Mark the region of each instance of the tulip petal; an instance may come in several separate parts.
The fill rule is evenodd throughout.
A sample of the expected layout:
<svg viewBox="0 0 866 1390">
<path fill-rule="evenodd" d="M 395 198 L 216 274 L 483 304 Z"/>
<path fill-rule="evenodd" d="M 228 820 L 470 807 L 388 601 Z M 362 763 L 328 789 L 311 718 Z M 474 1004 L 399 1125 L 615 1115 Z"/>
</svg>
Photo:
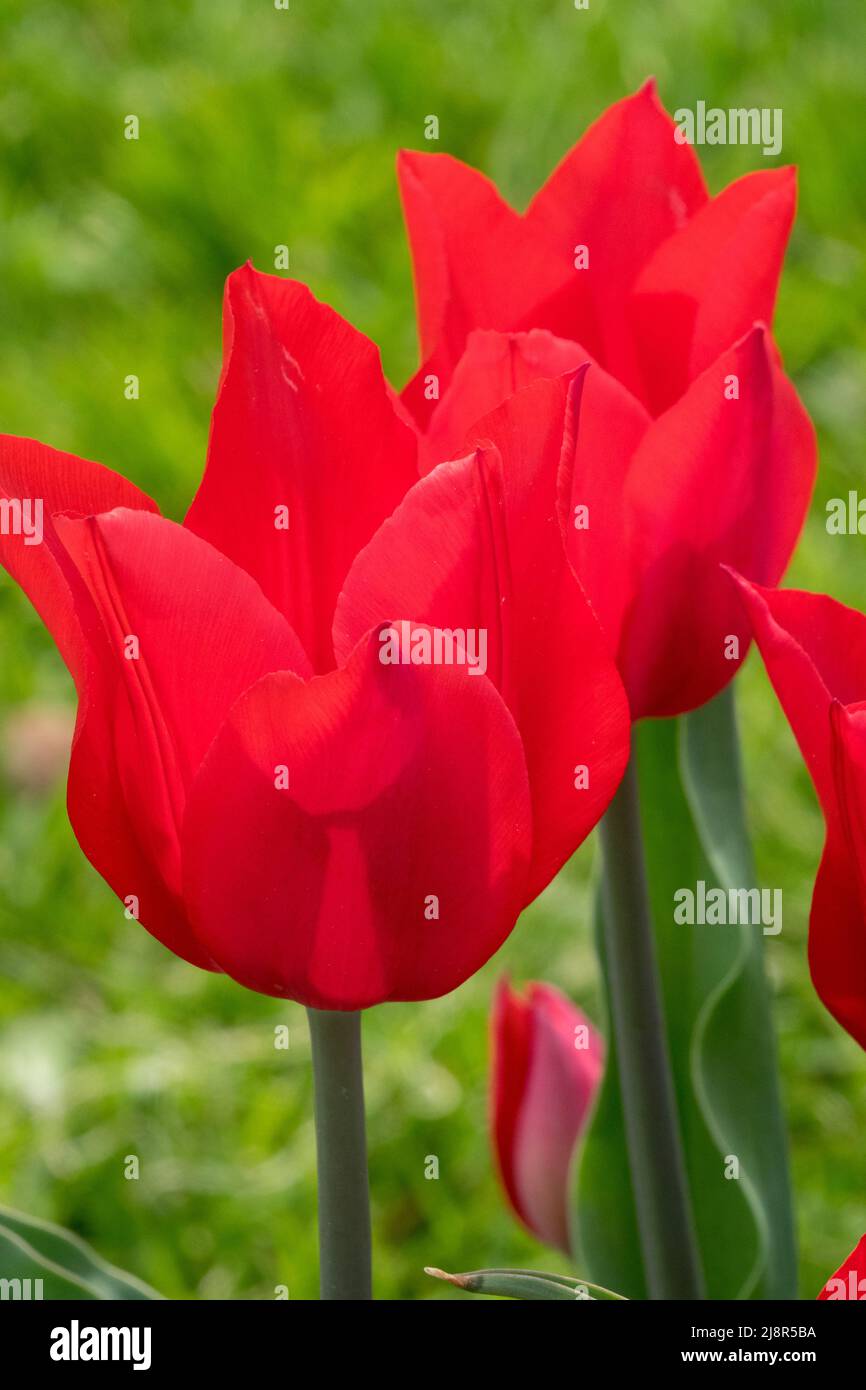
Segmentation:
<svg viewBox="0 0 866 1390">
<path fill-rule="evenodd" d="M 449 385 L 433 414 L 420 446 L 421 473 L 427 473 L 440 462 L 457 457 L 473 425 L 516 392 L 538 378 L 553 378 L 573 371 L 590 360 L 587 352 L 575 342 L 558 338 L 544 330 L 508 334 L 476 329 L 467 338 L 465 350 L 455 369 Z"/>
<path fill-rule="evenodd" d="M 576 376 L 573 388 L 574 422 L 574 447 L 563 451 L 557 483 L 557 504 L 562 533 L 570 565 L 589 598 L 613 650 L 618 647 L 625 614 L 637 580 L 627 528 L 630 519 L 626 507 L 626 481 L 637 450 L 652 420 L 640 402 L 620 383 L 595 363 Z"/>
<path fill-rule="evenodd" d="M 496 988 L 491 1019 L 490 1112 L 493 1146 L 500 1178 L 512 1207 L 524 1224 L 528 1224 L 521 1200 L 515 1169 L 516 1140 L 529 1071 L 533 1020 L 527 1000 L 511 988 L 508 979 L 502 979 Z"/>
<path fill-rule="evenodd" d="M 569 1168 L 576 1143 L 587 1121 L 603 1071 L 603 1043 L 583 1014 L 551 985 L 531 983 L 524 998 L 512 990 L 504 980 L 496 992 L 492 1031 L 492 1116 L 494 1143 L 504 1187 L 517 1214 L 543 1242 L 569 1251 Z"/>
<path fill-rule="evenodd" d="M 355 560 L 336 606 L 333 644 L 340 664 L 344 664 L 359 641 L 371 628 L 392 616 L 454 631 L 483 631 L 486 644 L 485 670 L 508 703 L 511 691 L 510 668 L 505 669 L 505 621 L 511 610 L 511 581 L 503 497 L 504 487 L 502 461 L 497 449 L 490 447 L 454 461 L 444 462 L 414 487 Z"/>
<path fill-rule="evenodd" d="M 838 825 L 828 820 L 826 841 L 814 888 L 809 923 L 808 957 L 810 972 L 816 992 L 832 1016 L 866 1050 L 866 897 L 864 893 L 861 848 L 857 853 L 852 852 L 851 843 Z"/>
<path fill-rule="evenodd" d="M 866 710 L 834 704 L 829 710 L 833 736 L 833 761 L 841 827 L 830 817 L 827 822 L 827 842 L 816 882 L 810 918 L 809 953 L 810 970 L 817 992 L 838 1022 L 866 1049 Z"/>
<path fill-rule="evenodd" d="M 334 644 L 343 653 L 376 621 L 397 616 L 447 629 L 473 629 L 487 634 L 488 670 L 515 717 L 525 749 L 533 803 L 534 847 L 529 893 L 536 896 L 595 825 L 618 784 L 628 755 L 629 723 L 624 693 L 605 637 L 567 563 L 556 512 L 556 479 L 561 457 L 573 444 L 569 383 L 561 378 L 534 382 L 473 427 L 477 453 L 440 466 L 421 480 L 355 561 L 338 604 Z"/>
<path fill-rule="evenodd" d="M 866 616 L 826 596 L 795 590 L 774 590 L 747 581 L 740 575 L 732 574 L 747 612 L 749 622 L 776 693 L 792 729 L 826 815 L 834 816 L 838 807 L 830 713 L 831 704 L 852 705 L 866 698 Z"/>
<path fill-rule="evenodd" d="M 57 518 L 57 530 L 67 558 L 67 572 L 87 646 L 86 667 L 69 775 L 68 802 L 70 819 L 84 853 L 121 898 L 136 897 L 142 924 L 175 952 L 198 964 L 211 964 L 191 936 L 181 902 L 180 833 L 189 785 L 212 739 L 238 696 L 268 671 L 287 668 L 307 673 L 307 659 L 286 621 L 268 603 L 252 579 L 206 543 L 172 522 L 148 513 L 119 509 L 88 519 Z"/>
<path fill-rule="evenodd" d="M 620 666 L 631 700 L 633 717 L 675 715 L 697 707 L 725 686 L 745 654 L 749 634 L 720 564 L 727 563 L 758 583 L 776 584 L 788 563 L 805 518 L 817 468 L 814 429 L 793 387 L 780 368 L 765 332 L 758 327 L 704 372 L 681 399 L 649 428 L 636 452 L 626 480 L 627 535 L 638 586 L 620 637 Z"/>
<path fill-rule="evenodd" d="M 836 1020 L 866 1049 L 866 884 L 863 877 L 866 852 L 866 717 L 861 708 L 866 689 L 866 617 L 828 598 L 796 591 L 771 591 L 737 580 L 769 676 L 799 744 L 825 814 L 827 837 L 813 895 L 809 937 L 809 965 L 817 993 Z"/>
<path fill-rule="evenodd" d="M 297 633 L 316 670 L 328 670 L 334 665 L 330 637 L 334 603 L 352 559 L 418 476 L 414 435 L 394 410 L 375 346 L 299 283 L 258 273 L 247 265 L 228 277 L 225 299 L 225 362 L 213 419 L 206 473 L 184 524 L 250 573 Z"/>
<path fill-rule="evenodd" d="M 490 681 L 463 668 L 383 664 L 379 629 L 357 647 L 346 667 L 304 684 L 290 674 L 269 675 L 239 700 L 208 754 L 192 790 L 184 832 L 186 890 L 202 941 L 224 970 L 248 987 L 320 1008 L 353 1010 L 391 999 L 423 999 L 449 992 L 480 967 L 508 935 L 523 902 L 532 824 L 522 747 L 511 717 Z M 251 926 L 238 932 L 239 912 Z"/>
<path fill-rule="evenodd" d="M 37 518 L 32 506 L 40 503 L 42 536 L 35 544 L 12 526 L 14 515 L 10 509 L 10 523 L 0 529 L 0 562 L 26 593 L 50 631 L 75 681 L 82 679 L 83 646 L 73 598 L 56 557 L 56 544 L 52 516 L 61 512 L 84 516 L 121 507 L 157 511 L 156 504 L 126 479 L 101 465 L 54 449 L 30 439 L 4 435 L 0 437 L 0 497 L 9 503 L 29 501 L 32 522 Z"/>
<path fill-rule="evenodd" d="M 574 276 L 573 257 L 566 245 L 557 259 L 546 238 L 528 230 L 522 217 L 504 201 L 489 178 L 451 156 L 403 150 L 398 154 L 397 173 L 412 257 L 422 359 L 428 359 L 424 371 L 438 373 L 445 382 L 462 354 L 468 333 L 475 328 L 510 330 L 520 327 L 532 305 L 545 301 Z"/>
<path fill-rule="evenodd" d="M 646 398 L 655 414 L 665 409 L 733 342 L 745 335 L 755 320 L 771 323 L 785 249 L 795 214 L 796 196 L 796 170 L 789 167 L 746 174 L 704 205 L 683 228 L 662 243 L 637 280 L 634 291 L 633 320 L 639 341 Z"/>
<path fill-rule="evenodd" d="M 545 238 L 572 261 L 577 246 L 588 248 L 588 267 L 574 271 L 571 314 L 574 330 L 567 334 L 561 303 L 535 313 L 531 321 L 566 336 L 579 337 L 602 365 L 635 390 L 641 383 L 630 323 L 630 292 L 643 266 L 663 241 L 679 230 L 706 201 L 707 195 L 699 163 L 692 147 L 675 139 L 677 128 L 659 100 L 654 81 L 650 80 L 636 93 L 612 105 L 588 130 L 535 196 L 526 213 L 526 227 Z"/>
</svg>

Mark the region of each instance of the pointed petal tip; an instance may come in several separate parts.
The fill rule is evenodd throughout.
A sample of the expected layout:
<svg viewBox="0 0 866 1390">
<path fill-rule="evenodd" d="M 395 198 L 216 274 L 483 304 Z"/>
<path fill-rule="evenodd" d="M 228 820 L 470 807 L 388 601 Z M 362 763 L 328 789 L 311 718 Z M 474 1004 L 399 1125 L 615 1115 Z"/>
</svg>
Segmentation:
<svg viewBox="0 0 866 1390">
<path fill-rule="evenodd" d="M 579 402 L 588 371 L 594 364 L 589 360 L 582 363 L 570 374 L 568 384 L 568 403 L 572 406 Z"/>
<path fill-rule="evenodd" d="M 502 483 L 504 466 L 501 451 L 493 440 L 481 440 L 474 451 L 475 466 L 483 475 L 493 480 L 494 483 Z"/>
<path fill-rule="evenodd" d="M 793 207 L 796 199 L 799 169 L 794 163 L 752 170 L 734 180 L 727 188 L 748 184 L 763 188 L 763 197 L 782 197 L 787 195 Z"/>
<path fill-rule="evenodd" d="M 510 975 L 506 972 L 500 976 L 495 985 L 493 996 L 493 1013 L 494 1019 L 501 1019 L 506 1010 L 512 1007 L 520 998 L 519 991 L 514 988 Z"/>
<path fill-rule="evenodd" d="M 398 167 L 404 164 L 411 166 L 417 162 L 425 161 L 435 157 L 440 153 L 434 150 L 424 149 L 417 149 L 406 146 L 401 146 L 396 153 L 396 162 Z"/>
<path fill-rule="evenodd" d="M 765 363 L 767 367 L 771 369 L 776 357 L 774 352 L 771 331 L 766 321 L 757 318 L 751 325 L 733 345 L 733 353 L 741 350 L 753 354 L 754 358 Z"/>
<path fill-rule="evenodd" d="M 729 578 L 736 588 L 746 606 L 749 607 L 756 603 L 766 603 L 766 591 L 764 587 L 748 579 L 732 566 L 725 563 L 720 563 L 720 568 Z"/>
<path fill-rule="evenodd" d="M 446 152 L 440 152 L 428 150 L 420 150 L 402 146 L 396 153 L 396 165 L 398 174 L 404 171 L 411 174 L 419 174 L 424 165 L 428 165 L 435 160 L 459 162 Z"/>
<path fill-rule="evenodd" d="M 247 258 L 244 262 L 229 272 L 225 280 L 225 290 L 227 294 L 234 286 L 248 282 L 259 274 L 255 267 L 251 258 Z"/>
<path fill-rule="evenodd" d="M 311 299 L 318 301 L 305 282 L 290 276 L 275 273 L 271 271 L 263 271 L 258 269 L 251 258 L 247 260 L 228 274 L 225 283 L 227 291 L 236 287 L 255 285 L 263 282 L 268 283 L 276 282 L 282 285 L 291 285 L 302 291 Z"/>
<path fill-rule="evenodd" d="M 733 347 L 734 352 L 741 348 L 750 348 L 767 353 L 769 344 L 770 330 L 765 320 L 756 319 L 742 335 L 734 342 Z"/>
<path fill-rule="evenodd" d="M 847 714 L 846 708 L 840 700 L 833 695 L 831 698 L 829 712 L 830 722 L 834 732 L 839 733 L 846 720 Z"/>
</svg>

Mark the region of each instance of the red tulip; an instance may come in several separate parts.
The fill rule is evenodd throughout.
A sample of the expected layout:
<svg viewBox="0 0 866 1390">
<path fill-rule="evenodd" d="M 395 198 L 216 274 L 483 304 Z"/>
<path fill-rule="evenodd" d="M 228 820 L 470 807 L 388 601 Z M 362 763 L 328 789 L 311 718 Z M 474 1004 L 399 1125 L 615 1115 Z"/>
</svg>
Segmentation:
<svg viewBox="0 0 866 1390">
<path fill-rule="evenodd" d="M 827 1282 L 817 1297 L 818 1300 L 866 1300 L 866 1235 L 864 1235 L 846 1260 Z"/>
<path fill-rule="evenodd" d="M 497 989 L 492 1020 L 492 1119 L 493 1141 L 503 1185 L 515 1213 L 541 1241 L 568 1251 L 569 1170 L 574 1149 L 586 1125 L 603 1070 L 603 1043 L 583 1014 L 552 986 L 533 982 L 522 997 L 503 980 Z"/>
<path fill-rule="evenodd" d="M 727 684 L 745 654 L 748 632 L 719 562 L 727 562 L 758 582 L 775 584 L 784 573 L 808 508 L 816 466 L 814 433 L 763 324 L 770 319 L 796 195 L 792 170 L 752 174 L 709 200 L 693 150 L 674 139 L 675 128 L 650 85 L 610 109 L 565 159 L 522 216 L 510 209 L 484 177 L 448 156 L 403 153 L 399 171 L 413 255 L 424 365 L 404 395 L 423 432 L 425 466 L 490 435 L 490 421 L 471 419 L 534 379 L 585 370 L 575 386 L 559 475 L 559 510 L 570 561 L 605 630 L 630 697 L 632 717 L 676 715 L 703 703 Z M 576 244 L 589 246 L 589 270 L 574 269 Z M 426 399 L 431 380 L 440 399 Z"/>
<path fill-rule="evenodd" d="M 422 356 L 426 362 L 407 392 L 407 401 L 424 422 L 432 408 L 423 390 L 431 373 L 447 384 L 473 328 L 507 331 L 543 328 L 578 343 L 656 413 L 670 405 L 698 375 L 758 321 L 771 321 L 782 259 L 796 208 L 795 170 L 786 167 L 749 174 L 710 199 L 693 148 L 677 140 L 678 130 L 661 105 L 652 80 L 634 95 L 613 105 L 566 156 L 521 215 L 512 209 L 484 176 L 450 156 L 400 152 L 398 174 L 413 258 Z"/>
<path fill-rule="evenodd" d="M 538 504 L 528 485 L 525 527 L 515 541 L 493 454 L 445 465 L 440 487 L 418 480 L 418 440 L 385 382 L 374 346 L 297 283 L 258 274 L 248 267 L 229 277 L 225 303 L 225 355 L 204 478 L 183 527 L 167 521 L 135 486 L 100 466 L 23 439 L 0 439 L 0 497 L 44 503 L 42 544 L 10 525 L 0 535 L 0 557 L 49 626 L 74 678 L 80 703 L 69 778 L 69 815 L 83 851 L 135 915 L 175 953 L 208 969 L 222 969 L 252 988 L 322 1008 L 354 1009 L 387 999 L 433 997 L 454 988 L 497 950 L 523 906 L 588 832 L 616 787 L 628 747 L 624 695 L 593 615 L 568 569 L 560 541 L 545 574 L 563 589 L 540 601 L 537 580 L 523 577 L 524 555 L 551 543 L 550 502 L 536 538 Z M 487 627 L 493 651 L 486 675 L 459 654 L 451 665 L 383 662 L 391 622 L 405 619 L 406 654 L 434 641 L 429 614 L 402 605 L 387 585 L 368 589 L 366 552 L 401 499 L 431 539 L 430 572 L 444 559 L 444 540 L 475 504 L 486 507 L 486 531 L 474 546 L 479 568 L 455 571 L 442 625 Z M 538 656 L 536 625 L 568 616 L 567 640 L 556 640 L 555 669 L 570 681 L 571 721 L 555 748 L 540 749 L 545 708 L 533 709 L 525 697 Z M 559 414 L 524 424 L 545 439 L 563 435 L 562 401 L 542 397 Z M 590 789 L 574 789 L 576 762 L 588 765 Z"/>
<path fill-rule="evenodd" d="M 837 1021 L 866 1049 L 866 792 L 866 616 L 827 597 L 798 591 L 768 590 L 739 579 L 738 585 L 771 681 L 794 732 L 819 798 L 826 824 L 826 842 L 813 896 L 809 934 L 809 963 L 816 991 Z"/>
</svg>

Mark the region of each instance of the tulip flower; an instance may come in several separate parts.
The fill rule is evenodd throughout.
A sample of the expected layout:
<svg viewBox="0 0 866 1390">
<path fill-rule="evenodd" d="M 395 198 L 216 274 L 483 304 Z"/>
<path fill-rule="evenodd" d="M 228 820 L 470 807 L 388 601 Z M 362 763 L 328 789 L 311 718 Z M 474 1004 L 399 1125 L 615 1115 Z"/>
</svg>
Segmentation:
<svg viewBox="0 0 866 1390">
<path fill-rule="evenodd" d="M 472 328 L 512 331 L 544 329 L 577 342 L 655 415 L 671 405 L 688 385 L 758 321 L 771 321 L 782 261 L 795 210 L 796 180 L 792 167 L 750 173 L 710 198 L 694 150 L 661 105 L 652 80 L 634 95 L 614 104 L 569 152 L 521 215 L 510 207 L 487 178 L 449 155 L 401 151 L 398 174 L 413 260 L 423 366 L 405 394 L 407 402 L 422 422 L 431 414 L 430 378 L 447 385 L 463 351 Z"/>
<path fill-rule="evenodd" d="M 811 905 L 808 952 L 811 974 L 818 994 L 834 1018 L 866 1049 L 866 831 L 866 616 L 827 597 L 798 591 L 769 590 L 739 579 L 738 587 L 772 684 L 795 735 L 816 790 L 826 823 L 826 838 Z"/>
<path fill-rule="evenodd" d="M 494 445 L 419 479 L 419 443 L 384 380 L 375 347 L 300 285 L 245 268 L 229 277 L 225 302 L 225 358 L 213 419 L 205 476 L 182 527 L 160 516 L 153 501 L 110 470 L 26 439 L 0 441 L 0 489 L 13 522 L 28 500 L 44 515 L 41 544 L 22 527 L 3 527 L 0 556 L 50 627 L 76 683 L 80 702 L 67 791 L 70 818 L 83 851 L 135 916 L 172 951 L 203 968 L 223 970 L 248 987 L 324 1010 L 355 1010 L 389 999 L 427 999 L 453 989 L 496 951 L 521 911 L 592 828 L 613 793 L 627 755 L 627 715 L 622 687 L 595 619 L 568 566 L 551 505 L 565 420 L 564 401 L 550 382 L 511 418 L 503 451 L 527 454 L 527 477 L 506 488 Z M 417 520 L 429 583 L 448 571 L 448 532 L 483 514 L 486 528 L 435 610 L 371 573 L 370 548 L 400 506 Z M 440 618 L 443 629 L 483 629 L 491 636 L 486 665 L 416 659 Z M 409 660 L 385 663 L 384 644 L 394 620 L 404 623 Z M 549 661 L 558 689 L 533 701 L 539 659 Z"/>
<path fill-rule="evenodd" d="M 245 267 L 228 278 L 224 311 L 225 351 L 204 476 L 183 526 L 169 520 L 131 483 L 103 467 L 27 439 L 0 437 L 0 560 L 29 596 L 53 635 L 77 687 L 79 706 L 68 779 L 68 810 L 80 847 L 135 917 L 178 956 L 264 993 L 298 1000 L 309 1010 L 316 1101 L 322 1297 L 370 1298 L 370 1235 L 359 1011 L 380 1001 L 432 998 L 456 988 L 499 948 L 525 904 L 540 891 L 605 811 L 627 760 L 629 723 L 625 692 L 597 620 L 568 563 L 555 512 L 556 468 L 570 441 L 562 383 L 542 380 L 501 418 L 502 436 L 434 468 L 430 449 L 385 381 L 375 346 L 301 286 Z M 380 569 L 382 532 L 412 549 L 414 589 Z M 449 406 L 456 422 L 473 418 L 475 377 L 466 373 Z M 418 525 L 413 538 L 393 519 L 400 513 Z"/>
<path fill-rule="evenodd" d="M 814 482 L 816 455 L 812 425 L 783 371 L 768 332 L 783 255 L 794 212 L 795 179 L 789 168 L 751 174 L 709 199 L 693 149 L 682 143 L 650 84 L 611 108 L 571 151 L 521 216 L 508 207 L 485 177 L 448 156 L 402 152 L 398 171 L 414 261 L 422 353 L 427 360 L 405 393 L 434 463 L 458 446 L 484 438 L 487 422 L 470 420 L 533 379 L 584 370 L 574 385 L 570 427 L 577 439 L 564 453 L 559 474 L 559 513 L 571 562 L 615 652 L 634 718 L 676 715 L 698 707 L 727 685 L 745 654 L 749 633 L 718 563 L 726 562 L 757 582 L 774 585 L 781 578 L 802 527 Z M 464 382 L 471 372 L 477 384 L 471 399 Z"/>
<path fill-rule="evenodd" d="M 851 1300 L 863 1301 L 866 1297 L 866 1235 L 864 1235 L 844 1262 L 824 1286 L 816 1298 L 820 1301 Z"/>
<path fill-rule="evenodd" d="M 497 989 L 492 1018 L 492 1060 L 491 1099 L 493 1142 L 501 1178 L 510 1203 L 518 1217 L 542 1242 L 568 1251 L 569 1170 L 574 1149 L 586 1125 L 603 1070 L 603 1042 L 583 1014 L 553 986 L 532 982 L 522 996 L 503 980 Z"/>
<path fill-rule="evenodd" d="M 794 171 L 782 168 L 751 174 L 710 198 L 696 157 L 648 84 L 598 120 L 519 215 L 485 177 L 447 155 L 400 154 L 398 173 L 413 259 L 422 366 L 401 397 L 422 436 L 422 470 L 463 447 L 495 444 L 507 468 L 503 411 L 514 416 L 543 389 L 565 391 L 566 426 L 557 471 L 557 512 L 570 564 L 601 623 L 626 688 L 632 718 L 676 716 L 699 707 L 728 685 L 746 653 L 750 629 L 720 566 L 725 562 L 759 583 L 776 584 L 786 568 L 804 520 L 814 482 L 816 455 L 813 428 L 780 364 L 769 330 L 796 195 Z M 692 1223 L 645 885 L 636 769 L 631 762 L 602 827 L 605 892 L 605 952 L 612 1030 L 633 1113 L 625 1121 L 632 1169 L 642 1172 L 635 1194 L 651 1289 L 656 1297 L 700 1298 L 702 1281 Z M 383 568 L 389 535 L 383 530 L 374 541 Z M 400 583 L 415 590 L 410 555 Z M 653 1095 L 651 1111 L 633 1099 Z"/>
</svg>

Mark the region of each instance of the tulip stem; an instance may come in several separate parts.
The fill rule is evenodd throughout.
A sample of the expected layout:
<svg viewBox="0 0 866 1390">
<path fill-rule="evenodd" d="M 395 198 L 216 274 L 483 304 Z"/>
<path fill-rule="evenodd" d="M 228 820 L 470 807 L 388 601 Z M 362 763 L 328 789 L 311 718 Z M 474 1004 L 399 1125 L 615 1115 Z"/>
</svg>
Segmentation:
<svg viewBox="0 0 866 1390">
<path fill-rule="evenodd" d="M 634 746 L 625 776 L 601 824 L 604 942 L 612 1028 L 618 1065 L 630 1170 L 649 1297 L 656 1300 L 694 1300 L 704 1297 L 702 1273 L 692 1215 L 665 1024 L 660 976 L 656 957 L 641 828 L 637 769 Z"/>
<path fill-rule="evenodd" d="M 320 1274 L 320 1295 L 322 1300 L 368 1300 L 372 1299 L 371 1271 L 371 1239 L 361 1044 L 361 1012 L 322 1011 L 310 1008 L 308 1012 L 313 1061 L 317 1155 Z"/>
</svg>

